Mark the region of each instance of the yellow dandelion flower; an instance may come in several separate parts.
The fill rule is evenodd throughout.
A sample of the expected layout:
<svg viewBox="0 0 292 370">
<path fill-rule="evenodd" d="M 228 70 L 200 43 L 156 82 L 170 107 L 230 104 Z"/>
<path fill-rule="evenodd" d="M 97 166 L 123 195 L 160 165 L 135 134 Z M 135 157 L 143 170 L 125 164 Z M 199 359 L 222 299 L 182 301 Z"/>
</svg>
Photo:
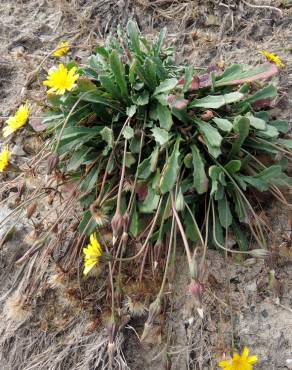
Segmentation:
<svg viewBox="0 0 292 370">
<path fill-rule="evenodd" d="M 279 67 L 280 67 L 280 68 L 285 66 L 280 58 L 280 57 L 273 53 L 271 53 L 265 50 L 260 50 L 261 54 L 262 54 L 270 61 L 274 63 Z"/>
<path fill-rule="evenodd" d="M 84 266 L 83 275 L 87 275 L 92 268 L 98 263 L 99 259 L 102 255 L 102 249 L 96 237 L 96 233 L 94 233 L 90 235 L 90 242 L 87 246 L 87 247 L 83 248 L 84 258 Z"/>
<path fill-rule="evenodd" d="M 53 56 L 57 57 L 61 57 L 67 54 L 70 49 L 70 45 L 68 41 L 61 41 L 57 46 L 55 51 L 53 52 Z"/>
<path fill-rule="evenodd" d="M 237 354 L 234 354 L 232 359 L 226 361 L 222 361 L 219 363 L 219 367 L 223 368 L 225 370 L 252 370 L 253 368 L 253 364 L 255 364 L 258 360 L 257 356 L 252 356 L 248 357 L 249 353 L 249 348 L 245 347 L 242 353 L 242 355 Z"/>
<path fill-rule="evenodd" d="M 0 154 L 0 172 L 3 172 L 6 167 L 8 166 L 11 154 L 8 148 L 8 146 L 7 144 L 5 148 Z"/>
<path fill-rule="evenodd" d="M 63 95 L 67 91 L 71 91 L 75 87 L 75 83 L 79 76 L 76 72 L 78 67 L 73 67 L 69 70 L 61 63 L 58 68 L 50 68 L 47 78 L 42 84 L 51 88 L 46 92 L 49 94 L 54 93 L 58 95 Z"/>
<path fill-rule="evenodd" d="M 6 137 L 8 136 L 17 130 L 21 127 L 26 124 L 27 121 L 29 116 L 30 110 L 29 104 L 26 101 L 26 104 L 23 104 L 19 107 L 14 116 L 10 117 L 9 118 L 5 123 L 6 123 L 6 125 L 3 129 L 3 136 Z"/>
</svg>

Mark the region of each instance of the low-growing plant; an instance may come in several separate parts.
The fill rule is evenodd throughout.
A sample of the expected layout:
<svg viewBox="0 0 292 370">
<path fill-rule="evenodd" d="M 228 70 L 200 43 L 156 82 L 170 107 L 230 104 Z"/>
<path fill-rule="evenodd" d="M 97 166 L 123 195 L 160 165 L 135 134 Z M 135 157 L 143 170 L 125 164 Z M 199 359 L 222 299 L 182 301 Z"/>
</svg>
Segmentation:
<svg viewBox="0 0 292 370">
<path fill-rule="evenodd" d="M 142 338 L 146 336 L 161 308 L 161 304 L 167 278 L 175 270 L 177 249 L 184 246 L 190 275 L 190 291 L 196 300 L 198 311 L 202 315 L 201 298 L 207 248 L 216 248 L 226 253 L 252 254 L 259 257 L 267 255 L 267 226 L 258 211 L 262 192 L 268 192 L 281 202 L 287 204 L 280 188 L 291 185 L 291 180 L 285 173 L 291 153 L 292 141 L 284 138 L 289 129 L 288 121 L 272 118 L 267 109 L 278 94 L 275 87 L 262 81 L 278 73 L 277 65 L 269 63 L 251 67 L 235 64 L 224 69 L 213 66 L 196 70 L 192 65 L 176 65 L 172 48 L 162 48 L 167 30 L 163 29 L 153 43 L 141 35 L 135 22 L 129 21 L 126 32 L 118 30 L 117 37 L 109 37 L 103 46 L 97 47 L 86 65 L 78 66 L 73 62 L 60 65 L 58 70 L 51 70 L 45 84 L 51 88 L 48 97 L 49 108 L 43 120 L 50 141 L 49 172 L 58 178 L 75 183 L 75 194 L 83 211 L 83 216 L 78 228 L 79 235 L 90 235 L 90 244 L 85 250 L 85 275 L 102 259 L 108 264 L 112 293 L 110 344 L 114 341 L 116 310 L 123 298 L 124 285 L 123 272 L 137 265 L 132 280 L 143 284 L 144 271 L 150 271 L 145 278 L 150 279 L 160 276 L 158 293 L 151 305 Z M 250 249 L 249 236 L 258 244 L 257 249 Z M 110 242 L 107 236 L 109 229 L 113 232 Z"/>
</svg>

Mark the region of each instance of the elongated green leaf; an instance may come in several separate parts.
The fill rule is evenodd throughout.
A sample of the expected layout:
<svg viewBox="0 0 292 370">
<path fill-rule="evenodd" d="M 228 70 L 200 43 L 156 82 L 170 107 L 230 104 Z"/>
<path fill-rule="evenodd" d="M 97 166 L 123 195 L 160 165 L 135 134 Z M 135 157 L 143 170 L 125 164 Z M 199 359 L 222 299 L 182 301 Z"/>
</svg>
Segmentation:
<svg viewBox="0 0 292 370">
<path fill-rule="evenodd" d="M 196 145 L 192 145 L 191 148 L 192 152 L 193 168 L 193 183 L 195 188 L 198 193 L 198 194 L 202 194 L 206 192 L 208 189 L 208 179 L 205 172 L 204 163 L 202 157 L 198 148 Z"/>
<path fill-rule="evenodd" d="M 137 237 L 140 231 L 141 227 L 140 223 L 140 219 L 135 205 L 133 208 L 133 210 L 130 219 L 131 220 L 130 224 L 129 231 L 132 236 Z"/>
<path fill-rule="evenodd" d="M 221 107 L 227 104 L 229 104 L 240 101 L 244 96 L 245 95 L 239 92 L 234 92 L 229 94 L 221 95 L 210 95 L 200 99 L 196 99 L 192 101 L 189 105 L 190 108 L 200 107 L 201 108 L 209 108 L 216 109 Z"/>
<path fill-rule="evenodd" d="M 171 112 L 167 106 L 162 105 L 158 103 L 157 106 L 156 110 L 158 119 L 160 123 L 160 127 L 168 131 L 169 131 L 171 127 L 173 124 L 172 116 Z"/>
<path fill-rule="evenodd" d="M 107 92 L 108 92 L 116 99 L 120 99 L 121 97 L 120 91 L 119 90 L 115 82 L 112 78 L 107 75 L 99 75 L 99 80 L 101 84 Z"/>
<path fill-rule="evenodd" d="M 152 173 L 151 170 L 151 156 L 149 156 L 149 157 L 143 160 L 138 167 L 138 177 L 141 179 L 147 179 L 150 175 Z"/>
<path fill-rule="evenodd" d="M 154 54 L 157 56 L 159 56 L 165 37 L 167 33 L 167 28 L 165 27 L 161 29 L 158 37 L 153 46 Z"/>
<path fill-rule="evenodd" d="M 291 129 L 291 126 L 288 121 L 284 120 L 271 120 L 273 121 L 269 121 L 269 125 L 271 125 L 275 127 L 278 131 L 285 134 L 288 133 L 289 129 Z"/>
<path fill-rule="evenodd" d="M 230 159 L 237 155 L 241 148 L 246 138 L 248 137 L 250 125 L 248 118 L 244 117 L 240 117 L 236 122 L 236 127 L 238 131 L 239 135 L 239 136 L 233 144 L 230 152 L 228 156 L 228 159 Z"/>
<path fill-rule="evenodd" d="M 82 148 L 75 152 L 74 153 L 71 158 L 69 162 L 67 167 L 67 171 L 74 171 L 78 169 L 83 163 L 87 155 L 91 150 L 91 148 L 86 147 L 82 147 Z"/>
<path fill-rule="evenodd" d="M 163 170 L 161 175 L 160 186 L 160 190 L 162 194 L 164 194 L 169 191 L 172 190 L 176 183 L 179 170 L 179 159 L 180 153 L 179 148 L 181 139 L 182 138 L 178 137 L 174 146 L 174 147 L 173 151 L 168 159 L 167 163 Z"/>
<path fill-rule="evenodd" d="M 232 220 L 233 220 L 229 205 L 229 203 L 225 195 L 222 199 L 218 200 L 218 210 L 220 223 L 222 227 L 227 228 L 232 224 Z"/>
<path fill-rule="evenodd" d="M 151 172 L 155 172 L 156 170 L 159 154 L 159 146 L 157 145 L 154 149 L 151 155 L 150 166 L 150 168 Z"/>
<path fill-rule="evenodd" d="M 219 175 L 220 175 L 222 171 L 218 166 L 214 165 L 209 167 L 209 175 L 212 181 L 212 186 L 210 194 L 212 196 L 216 193 L 218 189 L 218 185 Z"/>
<path fill-rule="evenodd" d="M 197 125 L 199 129 L 199 130 L 204 137 L 209 143 L 211 146 L 216 147 L 220 147 L 223 138 L 222 137 L 219 133 L 217 129 L 212 126 L 207 122 L 201 121 L 197 119 L 196 118 L 195 122 Z"/>
<path fill-rule="evenodd" d="M 245 101 L 250 103 L 250 104 L 254 103 L 259 100 L 266 99 L 272 99 L 276 97 L 277 95 L 277 91 L 276 89 L 272 84 L 268 85 L 262 89 L 258 91 L 246 99 Z"/>
<path fill-rule="evenodd" d="M 245 234 L 240 228 L 238 224 L 233 220 L 232 226 L 232 230 L 240 250 L 243 251 L 247 251 L 248 249 L 248 241 Z"/>
<path fill-rule="evenodd" d="M 161 93 L 168 92 L 175 88 L 177 86 L 178 80 L 174 78 L 169 79 L 165 80 L 155 89 L 154 95 L 153 93 L 154 96 Z"/>
<path fill-rule="evenodd" d="M 279 136 L 279 132 L 276 127 L 275 127 L 271 125 L 267 124 L 266 126 L 266 130 L 262 131 L 258 131 L 257 134 L 258 137 L 267 138 L 277 138 Z"/>
<path fill-rule="evenodd" d="M 133 49 L 138 55 L 141 54 L 140 43 L 140 32 L 138 28 L 137 23 L 131 20 L 130 19 L 127 25 L 127 32 L 129 37 L 131 41 L 131 44 Z"/>
<path fill-rule="evenodd" d="M 110 64 L 112 71 L 114 74 L 116 82 L 119 87 L 122 97 L 126 99 L 128 98 L 128 94 L 127 85 L 125 77 L 125 70 L 123 65 L 116 51 L 114 50 L 113 50 L 110 55 Z"/>
<path fill-rule="evenodd" d="M 245 115 L 249 120 L 250 121 L 250 125 L 258 130 L 266 130 L 266 123 L 263 119 L 253 116 L 250 112 Z"/>
<path fill-rule="evenodd" d="M 213 118 L 213 122 L 216 124 L 219 129 L 225 132 L 230 132 L 232 130 L 233 126 L 231 122 L 228 120 L 226 119 L 216 118 L 217 117 Z"/>
<path fill-rule="evenodd" d="M 140 204 L 139 209 L 141 213 L 151 213 L 157 209 L 157 207 L 159 200 L 160 197 L 154 192 L 151 186 L 148 186 L 148 192 L 146 197 L 144 201 Z"/>
<path fill-rule="evenodd" d="M 194 72 L 194 67 L 192 66 L 187 66 L 185 69 L 184 81 L 183 90 L 184 93 L 187 92 L 192 81 Z"/>
<path fill-rule="evenodd" d="M 145 79 L 146 79 L 151 90 L 152 91 L 154 91 L 157 85 L 156 70 L 156 66 L 154 62 L 149 58 L 146 58 L 145 62 L 143 66 Z"/>
<path fill-rule="evenodd" d="M 152 129 L 151 130 L 155 140 L 158 144 L 162 146 L 168 142 L 169 138 L 169 134 L 166 130 L 156 127 Z"/>
</svg>

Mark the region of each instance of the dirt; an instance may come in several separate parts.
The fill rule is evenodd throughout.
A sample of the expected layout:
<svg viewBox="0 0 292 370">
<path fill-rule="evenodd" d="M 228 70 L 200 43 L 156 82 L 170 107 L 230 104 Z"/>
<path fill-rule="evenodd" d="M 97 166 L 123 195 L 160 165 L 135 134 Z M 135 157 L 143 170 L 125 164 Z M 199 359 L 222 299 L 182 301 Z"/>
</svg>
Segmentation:
<svg viewBox="0 0 292 370">
<path fill-rule="evenodd" d="M 72 51 L 73 57 L 81 64 L 89 54 L 93 47 L 120 24 L 124 26 L 128 19 L 136 19 L 142 31 L 150 37 L 154 36 L 161 27 L 168 26 L 167 42 L 177 47 L 177 60 L 187 60 L 197 66 L 207 66 L 215 62 L 227 64 L 236 62 L 254 64 L 265 59 L 258 51 L 264 49 L 277 53 L 286 65 L 274 82 L 278 85 L 279 93 L 275 113 L 291 121 L 292 73 L 292 9 L 287 1 L 244 1 L 234 0 L 215 1 L 121 0 L 117 1 L 105 0 L 42 0 L 2 0 L 0 4 L 0 120 L 4 121 L 23 100 L 32 102 L 34 120 L 38 121 L 44 103 L 41 82 L 48 67 L 55 62 L 50 57 L 37 74 L 31 74 L 60 40 L 66 39 L 76 46 Z M 155 326 L 149 342 L 141 345 L 137 335 L 141 335 L 145 318 L 132 320 L 124 328 L 118 339 L 116 362 L 116 368 L 145 369 L 216 369 L 218 360 L 235 348 L 241 349 L 246 345 L 260 358 L 255 370 L 288 370 L 286 359 L 292 359 L 292 292 L 291 229 L 288 212 L 278 203 L 268 201 L 263 213 L 271 222 L 270 249 L 274 252 L 269 260 L 254 259 L 242 260 L 226 258 L 215 250 L 208 253 L 208 267 L 204 283 L 204 319 L 200 318 L 188 294 L 188 279 L 184 256 L 177 262 L 177 270 L 169 302 Z M 24 307 L 20 304 L 24 298 L 21 288 L 9 294 L 14 282 L 26 282 L 30 275 L 29 267 L 15 267 L 14 262 L 27 248 L 32 223 L 21 219 L 16 221 L 16 233 L 0 248 L 1 314 L 1 355 L 0 370 L 106 369 L 106 333 L 91 315 L 87 315 L 80 302 L 69 294 L 78 284 L 78 280 L 55 282 L 56 271 L 46 264 L 39 267 L 47 284 L 40 289 L 30 306 Z M 20 147 L 15 161 L 24 161 L 30 152 L 23 149 L 23 138 L 9 139 Z M 1 218 L 6 217 L 9 210 L 1 205 Z M 4 234 L 13 224 L 9 223 L 0 231 Z M 26 133 L 25 143 L 31 135 Z"/>
</svg>

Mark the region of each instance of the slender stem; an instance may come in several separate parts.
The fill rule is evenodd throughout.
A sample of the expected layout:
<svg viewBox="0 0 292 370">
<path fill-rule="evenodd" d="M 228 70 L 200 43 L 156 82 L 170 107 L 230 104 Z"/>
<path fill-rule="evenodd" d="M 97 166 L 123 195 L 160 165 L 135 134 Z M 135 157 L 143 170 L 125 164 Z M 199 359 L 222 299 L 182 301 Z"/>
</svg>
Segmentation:
<svg viewBox="0 0 292 370">
<path fill-rule="evenodd" d="M 174 216 L 182 237 L 184 246 L 186 251 L 189 267 L 191 275 L 193 276 L 194 273 L 192 263 L 192 258 L 190 249 L 187 238 L 184 231 L 182 224 L 178 215 L 177 211 L 175 207 L 174 199 L 172 191 L 170 193 L 172 204 L 172 208 Z"/>
</svg>

